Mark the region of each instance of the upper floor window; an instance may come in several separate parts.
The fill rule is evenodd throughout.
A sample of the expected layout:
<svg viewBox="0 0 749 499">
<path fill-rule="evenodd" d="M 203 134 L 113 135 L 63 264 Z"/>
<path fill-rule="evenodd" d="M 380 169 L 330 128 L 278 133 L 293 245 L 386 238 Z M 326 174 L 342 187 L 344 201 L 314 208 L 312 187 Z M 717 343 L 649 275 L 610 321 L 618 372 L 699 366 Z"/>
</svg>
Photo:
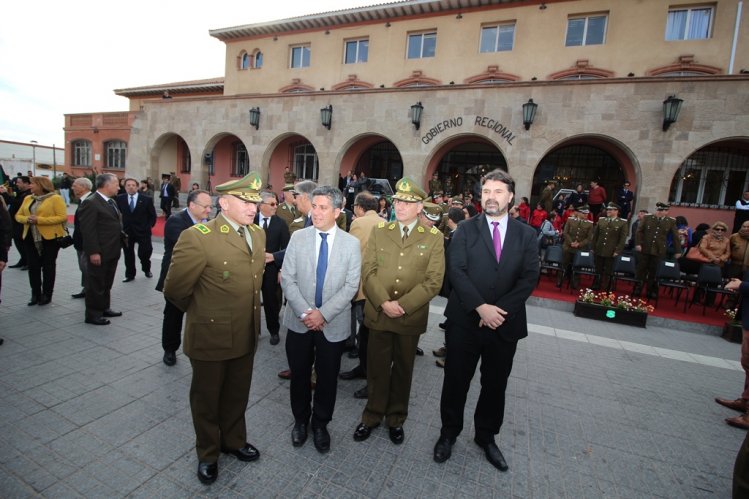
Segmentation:
<svg viewBox="0 0 749 499">
<path fill-rule="evenodd" d="M 368 39 L 362 39 L 360 40 L 356 40 L 346 41 L 345 48 L 344 63 L 346 64 L 363 63 L 368 61 Z"/>
<path fill-rule="evenodd" d="M 126 156 L 127 146 L 124 141 L 110 141 L 105 143 L 106 159 L 106 163 L 105 167 L 110 168 L 120 168 L 124 169 L 126 166 Z"/>
<path fill-rule="evenodd" d="M 668 41 L 679 40 L 705 39 L 710 38 L 711 30 L 711 22 L 713 14 L 713 8 L 701 6 L 696 8 L 678 8 L 670 9 L 668 14 L 665 39 Z"/>
<path fill-rule="evenodd" d="M 257 51 L 254 56 L 254 62 L 252 66 L 252 67 L 257 69 L 262 67 L 263 63 L 263 54 L 261 51 Z"/>
<path fill-rule="evenodd" d="M 489 52 L 512 51 L 514 42 L 515 23 L 506 24 L 482 27 L 481 31 L 480 52 L 483 53 Z"/>
<path fill-rule="evenodd" d="M 245 52 L 242 56 L 241 60 L 240 69 L 245 70 L 249 68 L 250 66 L 250 56 L 249 54 Z"/>
<path fill-rule="evenodd" d="M 78 166 L 89 167 L 92 165 L 91 160 L 91 142 L 84 140 L 80 140 L 73 142 L 73 151 L 72 166 Z"/>
<path fill-rule="evenodd" d="M 291 51 L 290 58 L 291 58 L 290 65 L 291 68 L 300 68 L 309 67 L 310 63 L 310 59 L 311 51 L 309 45 L 304 45 L 298 46 L 291 47 Z"/>
<path fill-rule="evenodd" d="M 566 46 L 598 45 L 604 43 L 607 20 L 607 15 L 599 15 L 595 16 L 590 16 L 570 18 L 568 20 L 566 40 Z"/>
<path fill-rule="evenodd" d="M 430 32 L 426 33 L 409 34 L 408 38 L 408 48 L 407 55 L 408 59 L 414 59 L 431 57 L 435 57 L 436 47 L 436 32 Z"/>
<path fill-rule="evenodd" d="M 249 158 L 248 153 L 244 144 L 240 142 L 235 142 L 233 146 L 232 171 L 231 175 L 234 176 L 243 177 L 249 173 Z"/>
</svg>

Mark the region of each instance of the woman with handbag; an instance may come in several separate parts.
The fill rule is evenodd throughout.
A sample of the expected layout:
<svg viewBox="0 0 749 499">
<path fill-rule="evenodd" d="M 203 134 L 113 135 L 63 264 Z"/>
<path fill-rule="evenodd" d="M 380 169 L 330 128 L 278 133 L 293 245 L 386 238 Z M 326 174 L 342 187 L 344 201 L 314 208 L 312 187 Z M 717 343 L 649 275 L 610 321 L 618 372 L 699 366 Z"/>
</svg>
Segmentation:
<svg viewBox="0 0 749 499">
<path fill-rule="evenodd" d="M 31 178 L 31 195 L 25 198 L 15 217 L 17 222 L 23 225 L 22 239 L 27 253 L 29 281 L 32 293 L 31 299 L 28 305 L 45 305 L 50 303 L 54 287 L 57 255 L 60 247 L 55 239 L 66 236 L 65 225 L 67 221 L 67 215 L 65 203 L 62 197 L 56 194 L 51 180 L 45 177 L 35 176 Z"/>
</svg>

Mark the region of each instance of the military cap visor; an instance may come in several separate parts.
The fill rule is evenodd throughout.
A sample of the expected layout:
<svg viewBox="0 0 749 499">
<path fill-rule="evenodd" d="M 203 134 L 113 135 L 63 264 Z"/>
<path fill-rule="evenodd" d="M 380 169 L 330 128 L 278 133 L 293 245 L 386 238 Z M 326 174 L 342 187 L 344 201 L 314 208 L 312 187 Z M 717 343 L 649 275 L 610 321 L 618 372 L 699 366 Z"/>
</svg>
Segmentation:
<svg viewBox="0 0 749 499">
<path fill-rule="evenodd" d="M 620 209 L 619 205 L 616 204 L 612 202 L 611 202 L 606 206 L 606 210 L 620 210 Z"/>
<path fill-rule="evenodd" d="M 414 182 L 410 178 L 404 177 L 396 183 L 396 193 L 392 198 L 405 202 L 413 202 L 411 203 L 423 202 L 427 197 L 427 193 Z"/>
<path fill-rule="evenodd" d="M 670 204 L 660 202 L 656 204 L 656 210 L 659 211 L 664 211 L 669 209 L 670 208 Z"/>
<path fill-rule="evenodd" d="M 231 195 L 248 202 L 258 203 L 262 202 L 262 197 L 258 194 L 262 187 L 262 181 L 256 172 L 251 172 L 241 179 L 227 182 L 219 185 L 214 189 L 219 193 L 223 195 Z"/>
<path fill-rule="evenodd" d="M 423 212 L 427 219 L 433 222 L 438 222 L 442 217 L 442 209 L 437 205 L 433 203 L 429 202 L 424 202 Z"/>
</svg>

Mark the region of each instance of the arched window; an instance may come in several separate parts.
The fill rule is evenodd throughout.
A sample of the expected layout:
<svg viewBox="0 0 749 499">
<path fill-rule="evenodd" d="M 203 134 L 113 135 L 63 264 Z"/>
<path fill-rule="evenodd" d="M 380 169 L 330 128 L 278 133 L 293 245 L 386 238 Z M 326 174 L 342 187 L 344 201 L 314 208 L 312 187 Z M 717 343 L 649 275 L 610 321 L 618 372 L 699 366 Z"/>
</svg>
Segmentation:
<svg viewBox="0 0 749 499">
<path fill-rule="evenodd" d="M 749 184 L 749 147 L 745 147 L 715 144 L 704 148 L 692 154 L 684 161 L 672 180 L 670 195 L 670 200 L 675 203 L 690 205 L 731 206 L 740 198 Z"/>
<path fill-rule="evenodd" d="M 316 152 L 314 148 L 310 143 L 293 146 L 294 154 L 294 168 L 298 179 L 309 179 L 316 180 L 318 177 L 318 160 Z"/>
<path fill-rule="evenodd" d="M 231 175 L 237 177 L 243 177 L 249 173 L 249 157 L 245 145 L 241 142 L 236 142 L 233 144 L 232 167 L 232 171 Z"/>
<path fill-rule="evenodd" d="M 256 69 L 262 68 L 263 64 L 263 54 L 260 50 L 256 51 L 254 55 L 254 59 L 252 67 Z"/>
<path fill-rule="evenodd" d="M 105 143 L 106 161 L 105 168 L 113 168 L 124 169 L 126 166 L 126 160 L 127 144 L 123 141 L 110 141 Z"/>
<path fill-rule="evenodd" d="M 240 69 L 245 70 L 247 70 L 250 66 L 250 60 L 251 58 L 249 54 L 245 52 L 245 53 L 242 54 L 241 59 Z"/>
<path fill-rule="evenodd" d="M 73 141 L 72 147 L 73 151 L 72 166 L 88 167 L 92 166 L 91 159 L 91 142 L 84 140 Z"/>
</svg>

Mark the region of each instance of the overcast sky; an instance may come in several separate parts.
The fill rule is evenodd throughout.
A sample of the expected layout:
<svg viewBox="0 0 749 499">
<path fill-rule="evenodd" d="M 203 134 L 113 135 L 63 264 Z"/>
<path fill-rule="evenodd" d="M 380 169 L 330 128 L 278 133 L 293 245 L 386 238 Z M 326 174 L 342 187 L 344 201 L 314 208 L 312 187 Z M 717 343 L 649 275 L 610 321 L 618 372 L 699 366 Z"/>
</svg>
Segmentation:
<svg viewBox="0 0 749 499">
<path fill-rule="evenodd" d="M 0 139 L 27 143 L 34 139 L 41 145 L 64 145 L 64 114 L 128 110 L 128 99 L 114 95 L 113 89 L 224 76 L 225 45 L 209 35 L 208 30 L 383 3 L 376 0 L 318 0 L 313 2 L 296 0 L 213 0 L 206 2 L 189 2 L 170 0 L 131 0 L 120 4 L 90 0 L 23 0 L 5 3 L 0 24 Z"/>
</svg>

